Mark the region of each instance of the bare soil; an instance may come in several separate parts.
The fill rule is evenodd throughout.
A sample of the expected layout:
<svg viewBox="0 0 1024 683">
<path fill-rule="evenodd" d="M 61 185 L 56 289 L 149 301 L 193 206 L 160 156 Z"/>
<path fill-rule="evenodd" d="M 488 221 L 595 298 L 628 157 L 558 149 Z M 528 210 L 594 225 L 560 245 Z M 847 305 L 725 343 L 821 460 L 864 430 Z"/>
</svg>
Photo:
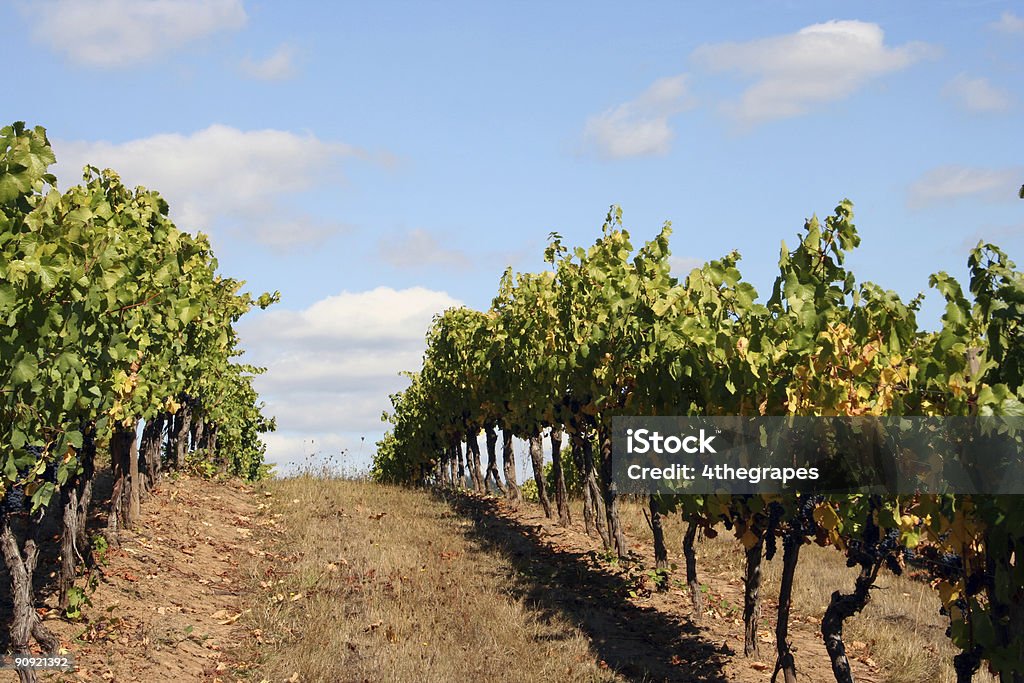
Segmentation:
<svg viewBox="0 0 1024 683">
<path fill-rule="evenodd" d="M 250 596 L 240 591 L 240 562 L 257 548 L 254 489 L 238 483 L 219 483 L 183 476 L 164 480 L 144 504 L 142 521 L 135 529 L 121 532 L 120 547 L 108 550 L 97 587 L 78 622 L 47 618 L 46 624 L 74 655 L 78 671 L 67 674 L 51 674 L 43 680 L 115 682 L 207 681 L 228 680 L 236 664 L 224 651 L 239 641 L 244 630 L 238 621 Z"/>
</svg>

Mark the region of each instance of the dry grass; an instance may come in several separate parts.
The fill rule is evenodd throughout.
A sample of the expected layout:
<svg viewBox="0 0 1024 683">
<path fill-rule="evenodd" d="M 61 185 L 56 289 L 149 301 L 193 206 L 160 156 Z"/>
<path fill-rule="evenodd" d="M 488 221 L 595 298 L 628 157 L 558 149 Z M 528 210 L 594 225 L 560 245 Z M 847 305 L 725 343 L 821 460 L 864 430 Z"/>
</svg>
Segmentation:
<svg viewBox="0 0 1024 683">
<path fill-rule="evenodd" d="M 278 522 L 279 534 L 266 546 L 279 561 L 253 560 L 248 572 L 252 590 L 262 598 L 247 619 L 256 636 L 241 653 L 253 661 L 254 680 L 345 681 L 567 680 L 572 681 L 621 680 L 599 660 L 609 650 L 604 636 L 572 612 L 543 608 L 522 591 L 523 561 L 481 543 L 473 531 L 474 521 L 428 493 L 335 479 L 300 477 L 266 483 L 263 516 Z M 864 612 L 847 622 L 845 638 L 851 657 L 870 668 L 872 681 L 891 683 L 954 683 L 951 659 L 956 652 L 945 636 L 946 619 L 938 613 L 938 598 L 926 584 L 885 573 Z M 801 646 L 814 648 L 814 633 L 834 590 L 851 591 L 855 575 L 835 550 L 806 546 L 801 556 L 794 596 L 795 618 L 801 623 Z M 734 537 L 723 529 L 719 538 L 699 540 L 698 565 L 701 580 L 715 585 L 710 604 L 717 619 L 732 622 L 741 615 L 743 554 Z M 761 631 L 763 655 L 774 649 L 774 616 L 781 557 L 765 564 Z M 627 536 L 645 558 L 651 554 L 651 536 L 641 504 L 625 503 L 622 514 Z M 671 561 L 682 565 L 680 542 L 684 528 L 680 517 L 664 520 Z M 983 671 L 974 680 L 987 683 L 995 680 Z M 575 503 L 574 519 L 582 519 L 581 504 Z"/>
<path fill-rule="evenodd" d="M 935 591 L 920 581 L 883 572 L 877 583 L 878 587 L 863 612 L 847 621 L 843 636 L 851 656 L 872 660 L 878 664 L 886 683 L 954 683 L 956 678 L 951 659 L 958 651 L 945 635 L 948 619 L 939 614 L 940 603 Z M 813 545 L 802 548 L 793 595 L 794 611 L 802 617 L 815 619 L 820 623 L 833 591 L 852 592 L 857 570 L 845 567 L 844 557 L 833 548 L 821 548 Z M 742 577 L 745 559 L 741 547 L 731 533 L 721 527 L 718 538 L 700 540 L 698 548 L 698 571 Z M 773 562 L 764 562 L 763 588 L 763 615 L 770 618 L 771 629 L 767 628 L 768 619 L 763 620 L 761 628 L 774 638 L 774 612 L 781 568 L 781 547 Z M 644 515 L 644 507 L 635 502 L 623 505 L 623 519 L 628 536 L 649 546 L 654 543 Z M 681 540 L 685 528 L 679 515 L 663 521 L 671 560 L 682 566 Z M 996 679 L 982 670 L 973 678 L 978 683 L 994 683 Z"/>
<path fill-rule="evenodd" d="M 263 514 L 281 522 L 282 532 L 270 543 L 285 561 L 272 564 L 254 560 L 248 572 L 252 590 L 263 596 L 248 618 L 257 638 L 244 647 L 253 660 L 255 680 L 428 682 L 433 681 L 602 681 L 619 679 L 601 666 L 588 640 L 575 625 L 560 615 L 535 611 L 510 588 L 512 568 L 501 556 L 481 549 L 462 532 L 473 524 L 424 492 L 350 481 L 300 477 L 266 482 Z"/>
</svg>

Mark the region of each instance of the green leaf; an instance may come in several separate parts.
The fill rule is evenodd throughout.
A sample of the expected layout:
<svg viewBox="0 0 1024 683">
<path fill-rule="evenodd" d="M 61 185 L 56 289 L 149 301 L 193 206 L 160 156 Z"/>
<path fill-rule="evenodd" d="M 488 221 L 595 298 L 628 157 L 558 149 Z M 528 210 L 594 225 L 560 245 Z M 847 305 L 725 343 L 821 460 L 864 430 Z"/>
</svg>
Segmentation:
<svg viewBox="0 0 1024 683">
<path fill-rule="evenodd" d="M 31 381 L 38 373 L 39 368 L 37 359 L 32 354 L 25 354 L 17 363 L 11 375 L 11 380 L 16 384 L 23 384 Z"/>
<path fill-rule="evenodd" d="M 18 470 L 13 455 L 9 455 L 6 459 L 4 466 L 4 475 L 8 482 L 15 482 L 18 478 Z M 20 448 L 20 446 L 16 446 L 16 448 Z"/>
<path fill-rule="evenodd" d="M 17 300 L 17 296 L 14 287 L 8 283 L 0 283 L 0 307 L 5 308 L 13 306 Z"/>
<path fill-rule="evenodd" d="M 51 482 L 44 482 L 32 495 L 32 504 L 31 508 L 33 512 L 48 506 L 56 489 L 55 485 Z"/>
</svg>

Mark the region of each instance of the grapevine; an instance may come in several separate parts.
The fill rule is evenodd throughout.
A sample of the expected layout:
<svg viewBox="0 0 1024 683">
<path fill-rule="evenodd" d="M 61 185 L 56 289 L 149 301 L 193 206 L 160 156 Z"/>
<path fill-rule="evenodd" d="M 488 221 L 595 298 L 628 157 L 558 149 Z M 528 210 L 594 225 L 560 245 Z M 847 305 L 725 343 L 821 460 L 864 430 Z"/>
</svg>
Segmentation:
<svg viewBox="0 0 1024 683">
<path fill-rule="evenodd" d="M 907 300 L 871 282 L 859 282 L 845 264 L 848 253 L 860 244 L 850 201 L 843 200 L 825 220 L 807 219 L 794 249 L 781 247 L 778 276 L 766 301 L 742 277 L 735 251 L 676 278 L 668 266 L 670 226 L 636 250 L 617 207 L 612 207 L 593 246 L 572 248 L 555 232 L 544 255 L 551 269 L 536 273 L 505 272 L 490 310 L 451 309 L 434 320 L 421 370 L 410 374 L 411 386 L 392 397 L 391 430 L 379 444 L 373 472 L 378 480 L 461 486 L 452 455 L 464 440 L 471 453 L 480 429 L 501 429 L 506 438 L 534 439 L 544 430 L 567 432 L 584 475 L 585 523 L 610 550 L 626 558 L 610 461 L 610 419 L 617 415 L 726 415 L 963 416 L 1024 414 L 1024 277 L 1000 249 L 983 243 L 971 252 L 969 294 L 951 276 L 939 272 L 929 281 L 948 301 L 940 330 L 921 330 L 916 319 L 922 297 Z M 837 548 L 860 574 L 851 593 L 834 592 L 822 628 L 837 681 L 853 681 L 842 640 L 843 621 L 866 606 L 879 571 L 901 574 L 908 564 L 927 567 L 950 622 L 950 637 L 963 652 L 955 667 L 966 672 L 982 661 L 1009 681 L 1024 677 L 1024 583 L 1014 561 L 1024 547 L 1024 504 L 1009 496 L 931 495 L 902 496 L 855 493 L 659 497 L 651 503 L 652 527 L 657 516 L 678 510 L 689 522 L 684 544 L 688 583 L 697 586 L 693 538 L 698 527 L 711 535 L 720 523 L 747 549 L 745 624 L 748 655 L 755 651 L 761 560 L 783 554 L 783 586 L 779 598 L 776 672 L 788 682 L 796 679 L 796 662 L 786 640 L 792 583 L 801 545 L 811 543 Z M 820 446 L 845 467 L 836 481 L 858 480 L 870 465 L 842 457 L 844 435 L 836 432 Z M 516 501 L 515 481 L 508 480 L 507 494 Z M 656 539 L 656 559 L 664 556 Z"/>
</svg>

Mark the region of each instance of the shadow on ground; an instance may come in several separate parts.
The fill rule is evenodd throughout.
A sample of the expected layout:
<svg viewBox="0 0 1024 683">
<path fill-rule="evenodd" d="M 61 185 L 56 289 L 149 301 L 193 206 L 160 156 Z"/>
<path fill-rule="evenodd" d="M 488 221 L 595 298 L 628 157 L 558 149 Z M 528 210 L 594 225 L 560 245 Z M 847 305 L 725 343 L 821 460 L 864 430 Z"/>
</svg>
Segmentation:
<svg viewBox="0 0 1024 683">
<path fill-rule="evenodd" d="M 704 637 L 696 626 L 684 619 L 677 619 L 656 610 L 635 605 L 628 598 L 622 577 L 604 569 L 592 560 L 592 554 L 553 548 L 539 536 L 539 528 L 502 516 L 495 499 L 486 499 L 449 490 L 434 493 L 456 511 L 475 522 L 465 533 L 484 550 L 498 553 L 506 558 L 516 570 L 513 580 L 519 597 L 542 615 L 560 613 L 576 623 L 589 638 L 598 656 L 611 668 L 629 681 L 675 681 L 699 683 L 724 683 L 728 681 L 722 671 L 729 650 L 725 651 Z"/>
</svg>

